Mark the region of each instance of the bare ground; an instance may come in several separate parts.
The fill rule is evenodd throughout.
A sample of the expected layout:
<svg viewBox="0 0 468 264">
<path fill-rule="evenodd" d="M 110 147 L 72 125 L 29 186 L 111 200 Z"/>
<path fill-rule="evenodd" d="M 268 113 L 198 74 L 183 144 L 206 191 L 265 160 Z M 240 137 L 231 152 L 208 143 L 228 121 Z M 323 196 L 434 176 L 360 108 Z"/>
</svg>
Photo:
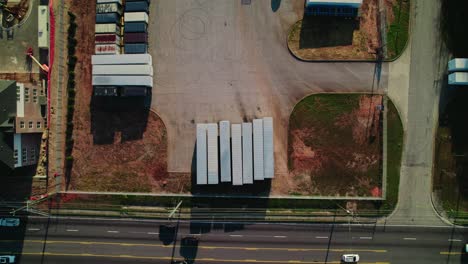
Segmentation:
<svg viewBox="0 0 468 264">
<path fill-rule="evenodd" d="M 76 16 L 78 26 L 76 38 L 79 40 L 76 54 L 78 61 L 75 71 L 76 83 L 75 111 L 73 122 L 73 161 L 68 189 L 91 191 L 163 192 L 168 191 L 179 192 L 184 188 L 177 177 L 167 174 L 167 138 L 166 129 L 161 119 L 154 113 L 144 109 L 138 108 L 131 110 L 107 111 L 92 107 L 92 104 L 100 104 L 92 101 L 91 68 L 91 56 L 94 52 L 95 5 L 84 5 L 78 2 L 73 2 L 71 10 Z"/>
<path fill-rule="evenodd" d="M 290 194 L 336 196 L 341 195 L 379 196 L 381 185 L 380 161 L 381 161 L 380 111 L 375 110 L 377 105 L 381 104 L 381 96 L 354 95 L 354 99 L 339 98 L 333 102 L 336 103 L 349 105 L 342 109 L 329 109 L 326 100 L 326 96 L 319 96 L 315 98 L 307 99 L 299 103 L 291 117 L 290 128 L 289 157 L 290 175 L 287 181 Z"/>
</svg>

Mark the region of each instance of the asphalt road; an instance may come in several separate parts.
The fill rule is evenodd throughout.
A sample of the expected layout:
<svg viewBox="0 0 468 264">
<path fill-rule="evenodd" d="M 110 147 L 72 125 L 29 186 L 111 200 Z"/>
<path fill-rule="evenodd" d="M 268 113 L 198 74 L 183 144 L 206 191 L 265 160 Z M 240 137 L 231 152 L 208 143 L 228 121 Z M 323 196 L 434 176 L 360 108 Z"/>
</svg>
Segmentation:
<svg viewBox="0 0 468 264">
<path fill-rule="evenodd" d="M 29 220 L 28 224 L 12 230 L 1 229 L 0 247 L 3 253 L 12 252 L 22 252 L 20 263 L 169 263 L 172 259 L 193 258 L 196 263 L 339 263 L 340 256 L 345 253 L 358 253 L 364 263 L 468 263 L 465 256 L 461 251 L 468 238 L 468 230 L 443 227 L 365 226 L 356 224 L 344 225 L 313 224 L 309 225 L 217 223 L 174 223 L 177 230 L 177 238 L 174 248 L 173 233 L 161 228 L 168 222 L 152 221 L 133 221 L 102 219 L 57 219 L 35 218 Z M 182 245 L 185 237 L 198 237 L 199 241 L 198 245 Z"/>
</svg>

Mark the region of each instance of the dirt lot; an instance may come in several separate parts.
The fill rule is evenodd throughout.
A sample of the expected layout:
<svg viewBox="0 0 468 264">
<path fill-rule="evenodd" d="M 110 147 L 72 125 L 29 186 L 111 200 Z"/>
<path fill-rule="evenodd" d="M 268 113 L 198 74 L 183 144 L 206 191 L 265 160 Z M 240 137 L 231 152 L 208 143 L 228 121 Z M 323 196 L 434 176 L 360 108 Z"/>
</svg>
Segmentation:
<svg viewBox="0 0 468 264">
<path fill-rule="evenodd" d="M 156 114 L 136 105 L 142 102 L 138 100 L 119 101 L 128 107 L 113 112 L 100 107 L 108 102 L 92 100 L 91 71 L 91 55 L 94 51 L 95 5 L 83 5 L 79 2 L 73 2 L 71 10 L 77 17 L 78 28 L 76 37 L 79 41 L 76 54 L 78 61 L 75 72 L 76 80 L 76 87 L 75 110 L 73 122 L 73 161 L 68 189 L 92 191 L 167 192 L 179 192 L 184 188 L 176 176 L 170 177 L 167 172 L 167 145 L 166 141 L 167 137 L 165 126 L 161 120 Z"/>
<path fill-rule="evenodd" d="M 323 195 L 330 196 L 341 195 L 380 196 L 381 180 L 381 155 L 382 149 L 381 140 L 380 112 L 375 108 L 382 103 L 382 97 L 365 95 L 350 94 L 342 95 L 325 94 L 307 97 L 297 105 L 291 116 L 289 134 L 289 159 L 290 175 L 286 183 L 290 194 L 311 195 Z"/>
<path fill-rule="evenodd" d="M 368 60 L 376 58 L 376 50 L 380 45 L 378 14 L 378 0 L 364 0 L 361 9 L 361 16 L 359 20 L 350 19 L 335 17 L 323 17 L 305 16 L 293 26 L 288 39 L 288 45 L 291 52 L 301 59 L 308 60 Z M 398 0 L 384 0 L 387 11 L 387 20 L 388 26 L 394 21 L 393 6 Z"/>
</svg>

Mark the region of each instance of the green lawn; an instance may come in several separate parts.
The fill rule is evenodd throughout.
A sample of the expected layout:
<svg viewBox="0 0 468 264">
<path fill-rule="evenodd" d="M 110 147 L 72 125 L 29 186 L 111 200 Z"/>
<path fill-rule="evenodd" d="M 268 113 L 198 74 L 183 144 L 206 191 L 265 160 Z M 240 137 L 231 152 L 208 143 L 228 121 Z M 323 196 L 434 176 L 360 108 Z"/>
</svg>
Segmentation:
<svg viewBox="0 0 468 264">
<path fill-rule="evenodd" d="M 396 4 L 393 7 L 393 11 L 395 19 L 388 27 L 387 36 L 387 59 L 393 59 L 399 56 L 403 51 L 405 47 L 408 40 L 409 30 L 410 0 L 398 0 Z"/>
<path fill-rule="evenodd" d="M 398 200 L 398 194 L 400 174 L 401 161 L 403 146 L 403 128 L 402 123 L 397 110 L 392 102 L 388 99 L 387 114 L 387 183 L 387 194 L 386 201 L 382 205 L 380 209 L 385 210 L 393 210 Z"/>
</svg>

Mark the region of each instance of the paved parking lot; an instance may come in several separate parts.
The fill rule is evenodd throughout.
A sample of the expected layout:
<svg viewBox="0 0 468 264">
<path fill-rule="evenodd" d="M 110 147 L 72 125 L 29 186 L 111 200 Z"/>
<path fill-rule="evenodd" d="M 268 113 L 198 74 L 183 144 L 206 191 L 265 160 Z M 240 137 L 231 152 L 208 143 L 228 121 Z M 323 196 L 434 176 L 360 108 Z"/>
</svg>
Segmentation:
<svg viewBox="0 0 468 264">
<path fill-rule="evenodd" d="M 256 117 L 273 116 L 275 127 L 275 156 L 277 173 L 287 173 L 287 131 L 289 116 L 295 104 L 302 98 L 310 93 L 331 92 L 359 92 L 372 90 L 375 63 L 307 63 L 298 61 L 290 55 L 286 45 L 286 40 L 289 28 L 302 16 L 304 0 L 282 0 L 278 9 L 277 1 L 265 0 L 252 0 L 250 5 L 242 5 L 240 0 L 173 0 L 171 1 L 159 1 L 151 6 L 150 21 L 150 52 L 153 57 L 155 72 L 152 107 L 161 117 L 167 126 L 168 138 L 168 170 L 174 172 L 186 172 L 190 171 L 195 144 L 195 124 L 201 122 L 217 122 L 221 120 L 229 120 L 234 123 L 252 119 Z M 387 87 L 387 64 L 382 67 L 381 87 Z"/>
<path fill-rule="evenodd" d="M 38 4 L 39 0 L 31 0 L 32 4 L 30 14 L 19 28 L 16 26 L 12 29 L 7 29 L 0 27 L 0 73 L 9 73 L 14 72 L 21 73 L 30 72 L 30 67 L 28 66 L 25 53 L 28 47 L 34 47 L 34 53 L 39 59 L 38 47 Z M 12 30 L 13 35 L 13 39 L 8 39 L 8 35 L 7 30 Z M 38 73 L 39 69 L 36 65 L 32 65 L 32 72 Z"/>
</svg>

